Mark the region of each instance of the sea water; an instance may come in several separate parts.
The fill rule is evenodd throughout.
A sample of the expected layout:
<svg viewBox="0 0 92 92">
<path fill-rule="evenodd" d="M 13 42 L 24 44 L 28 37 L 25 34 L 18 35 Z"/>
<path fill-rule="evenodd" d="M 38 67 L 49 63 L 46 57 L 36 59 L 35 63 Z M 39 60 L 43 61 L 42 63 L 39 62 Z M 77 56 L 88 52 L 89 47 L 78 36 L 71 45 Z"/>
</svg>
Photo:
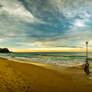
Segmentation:
<svg viewBox="0 0 92 92">
<path fill-rule="evenodd" d="M 61 66 L 72 66 L 81 65 L 85 63 L 85 59 L 86 57 L 85 53 L 71 52 L 33 52 L 35 53 L 29 52 L 31 53 L 27 52 L 25 53 L 0 53 L 0 57 L 11 59 L 22 60 L 25 62 L 27 61 L 30 62 L 39 62 L 47 64 L 53 64 Z M 92 57 L 92 53 L 89 53 L 89 58 L 91 59 Z M 91 64 L 91 60 L 89 61 Z"/>
</svg>

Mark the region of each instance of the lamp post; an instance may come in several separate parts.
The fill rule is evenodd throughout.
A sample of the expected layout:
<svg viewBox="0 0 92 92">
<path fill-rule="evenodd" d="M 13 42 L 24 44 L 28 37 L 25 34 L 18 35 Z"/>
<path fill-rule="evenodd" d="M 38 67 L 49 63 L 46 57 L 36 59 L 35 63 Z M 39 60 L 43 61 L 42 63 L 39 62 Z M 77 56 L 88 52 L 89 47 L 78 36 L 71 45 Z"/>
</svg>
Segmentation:
<svg viewBox="0 0 92 92">
<path fill-rule="evenodd" d="M 86 62 L 88 62 L 88 41 L 86 41 Z"/>
<path fill-rule="evenodd" d="M 90 71 L 89 73 L 89 69 L 88 56 L 88 42 L 86 42 L 86 62 L 84 68 L 84 73 L 85 71 L 86 75 L 89 75 Z"/>
</svg>

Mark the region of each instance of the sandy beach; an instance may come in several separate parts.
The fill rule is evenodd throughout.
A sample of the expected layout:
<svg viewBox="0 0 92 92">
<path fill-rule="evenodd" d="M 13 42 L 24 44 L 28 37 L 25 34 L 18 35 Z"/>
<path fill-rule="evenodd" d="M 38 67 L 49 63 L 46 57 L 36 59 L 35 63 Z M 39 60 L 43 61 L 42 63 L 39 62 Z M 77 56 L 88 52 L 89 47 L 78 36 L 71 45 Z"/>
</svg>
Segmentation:
<svg viewBox="0 0 92 92">
<path fill-rule="evenodd" d="M 67 68 L 55 66 L 51 66 L 51 69 L 50 66 L 44 64 L 44 65 L 39 64 L 34 64 L 22 63 L 16 62 L 12 60 L 8 60 L 6 59 L 0 58 L 0 92 L 83 92 L 92 92 L 92 80 L 88 80 L 88 79 L 84 72 L 83 71 L 83 67 L 75 67 Z"/>
</svg>

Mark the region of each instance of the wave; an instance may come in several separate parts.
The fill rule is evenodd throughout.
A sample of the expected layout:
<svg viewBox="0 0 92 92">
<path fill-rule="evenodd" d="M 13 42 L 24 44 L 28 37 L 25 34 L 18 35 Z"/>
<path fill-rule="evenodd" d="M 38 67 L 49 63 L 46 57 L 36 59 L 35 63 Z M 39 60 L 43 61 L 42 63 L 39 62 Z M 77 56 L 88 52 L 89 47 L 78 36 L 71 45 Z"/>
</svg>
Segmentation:
<svg viewBox="0 0 92 92">
<path fill-rule="evenodd" d="M 25 62 L 41 62 L 39 63 L 49 64 L 61 66 L 79 66 L 84 64 L 85 63 L 85 59 L 80 59 L 80 57 L 78 58 L 75 57 L 74 60 L 70 55 L 69 58 L 67 54 L 67 57 L 63 57 L 61 54 L 61 56 L 56 54 L 52 55 L 45 55 L 43 54 L 44 55 L 40 54 L 35 53 L 37 54 L 33 53 L 35 54 L 31 53 L 13 53 L 11 54 L 0 54 L 0 57 L 4 58 L 17 60 L 21 60 Z"/>
</svg>

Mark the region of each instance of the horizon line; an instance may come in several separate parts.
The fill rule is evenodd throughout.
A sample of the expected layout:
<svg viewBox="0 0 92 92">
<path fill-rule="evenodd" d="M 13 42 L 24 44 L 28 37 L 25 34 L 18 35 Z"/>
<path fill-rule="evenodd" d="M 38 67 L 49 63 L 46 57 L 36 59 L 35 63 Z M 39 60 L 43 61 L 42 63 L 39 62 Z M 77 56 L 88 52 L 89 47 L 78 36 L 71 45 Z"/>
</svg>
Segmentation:
<svg viewBox="0 0 92 92">
<path fill-rule="evenodd" d="M 13 52 L 86 52 L 86 50 L 84 49 L 80 50 L 80 49 L 73 50 L 75 49 L 68 50 L 64 50 L 66 49 L 62 50 L 64 49 L 60 50 L 10 50 Z M 88 52 L 92 52 L 92 49 L 89 49 Z"/>
</svg>

